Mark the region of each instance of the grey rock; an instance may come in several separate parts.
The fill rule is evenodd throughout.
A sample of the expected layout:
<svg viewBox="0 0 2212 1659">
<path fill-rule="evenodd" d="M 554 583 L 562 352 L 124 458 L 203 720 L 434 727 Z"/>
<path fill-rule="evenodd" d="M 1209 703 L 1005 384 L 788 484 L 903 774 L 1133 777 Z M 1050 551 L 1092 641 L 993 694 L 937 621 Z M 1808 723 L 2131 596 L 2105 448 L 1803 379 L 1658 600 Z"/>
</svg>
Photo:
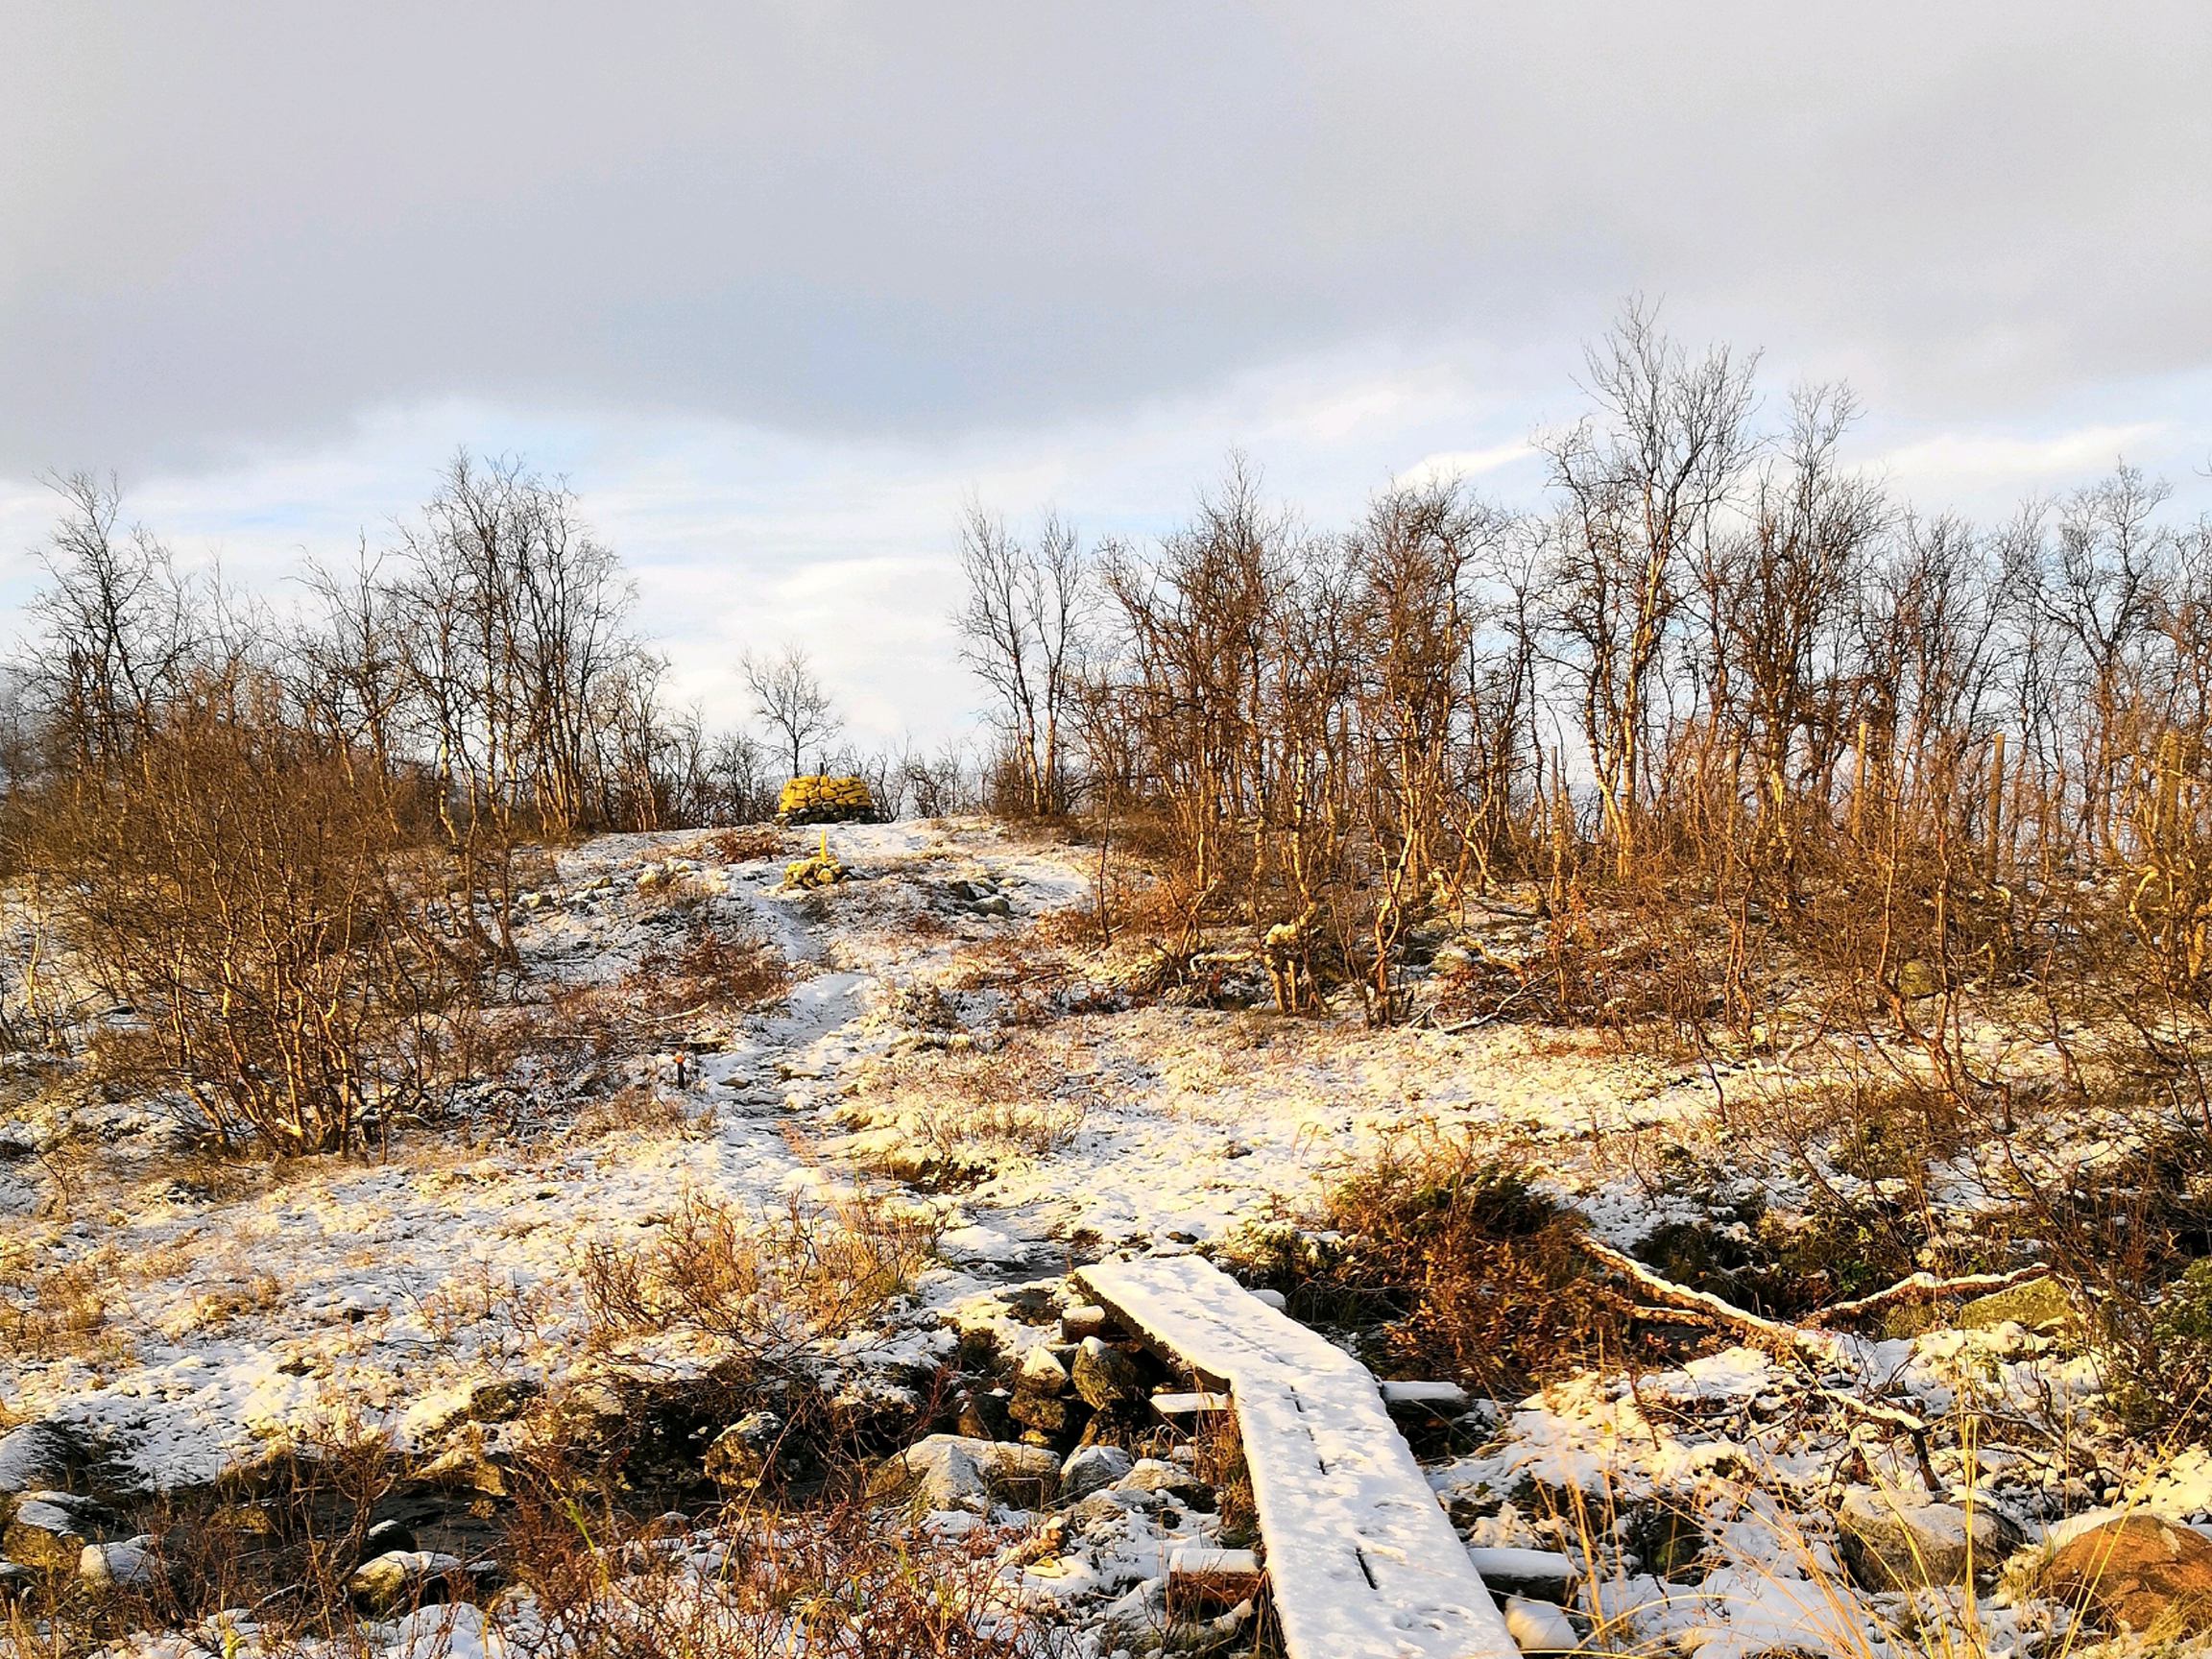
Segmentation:
<svg viewBox="0 0 2212 1659">
<path fill-rule="evenodd" d="M 1081 1499 L 1064 1511 L 1068 1527 L 1073 1532 L 1094 1536 L 1104 1531 L 1121 1528 L 1130 1513 L 1158 1506 L 1158 1500 L 1152 1494 L 1109 1487 Z"/>
<path fill-rule="evenodd" d="M 1143 1370 L 1134 1356 L 1094 1336 L 1085 1339 L 1077 1348 L 1070 1373 L 1077 1395 L 1088 1405 L 1098 1408 L 1116 1401 L 1143 1398 L 1147 1392 Z"/>
<path fill-rule="evenodd" d="M 1214 1489 L 1182 1465 L 1159 1459 L 1145 1458 L 1138 1461 L 1128 1474 L 1116 1483 L 1118 1489 L 1154 1494 L 1173 1499 L 1188 1508 L 1213 1510 L 1216 1502 Z"/>
<path fill-rule="evenodd" d="M 80 1553 L 78 1575 L 81 1581 L 88 1588 L 99 1590 L 149 1588 L 158 1582 L 162 1575 L 151 1536 L 142 1534 L 112 1543 L 87 1543 Z"/>
<path fill-rule="evenodd" d="M 1069 1372 L 1046 1347 L 1040 1345 L 1031 1349 L 1024 1357 L 1016 1374 L 1016 1391 L 1047 1396 L 1053 1396 L 1066 1392 L 1070 1382 Z"/>
<path fill-rule="evenodd" d="M 1577 1575 L 1573 1560 L 1563 1552 L 1528 1548 L 1494 1547 L 1469 1547 L 1469 1558 L 1485 1584 L 1496 1595 L 1517 1596 L 1559 1603 L 1565 1603 Z"/>
<path fill-rule="evenodd" d="M 1849 1493 L 1838 1512 L 1839 1550 L 1855 1579 L 1865 1588 L 1881 1592 L 1961 1584 L 1971 1570 L 1977 1581 L 1992 1580 L 2000 1564 L 2026 1541 L 2020 1529 L 2008 1518 L 1984 1504 L 1971 1512 L 1948 1503 L 1911 1502 L 1903 1495 L 1861 1489 Z"/>
<path fill-rule="evenodd" d="M 65 1489 L 93 1459 L 96 1452 L 78 1431 L 52 1421 L 37 1421 L 22 1425 L 0 1437 L 0 1527 L 12 1516 L 16 1499 L 26 1492 L 44 1489 Z"/>
<path fill-rule="evenodd" d="M 1009 1410 L 1010 1397 L 1003 1390 L 968 1393 L 962 1396 L 957 1421 L 958 1431 L 964 1436 L 985 1440 L 1006 1440 L 1016 1438 L 1018 1428 Z"/>
<path fill-rule="evenodd" d="M 8 1558 L 30 1567 L 58 1572 L 75 1572 L 86 1544 L 101 1541 L 115 1526 L 115 1517 L 102 1505 L 88 1499 L 59 1491 L 37 1490 L 22 1494 L 0 1546 Z"/>
<path fill-rule="evenodd" d="M 760 1409 L 749 1413 L 718 1435 L 706 1454 L 705 1471 L 709 1478 L 724 1484 L 756 1488 L 770 1469 L 784 1430 L 784 1422 L 776 1412 Z"/>
<path fill-rule="evenodd" d="M 1061 1460 L 1049 1451 L 1014 1442 L 996 1442 L 941 1434 L 930 1436 L 879 1464 L 870 1480 L 866 1495 L 875 1503 L 902 1503 L 916 1515 L 948 1509 L 982 1514 L 993 1502 L 1026 1509 L 1040 1508 L 1058 1489 Z"/>
<path fill-rule="evenodd" d="M 1090 1408 L 1077 1400 L 1063 1396 L 1051 1396 L 1017 1391 L 1008 1404 L 1009 1414 L 1015 1422 L 1049 1436 L 1079 1431 L 1090 1415 Z"/>
<path fill-rule="evenodd" d="M 463 1565 L 458 1557 L 441 1552 L 418 1551 L 392 1551 L 365 1562 L 349 1576 L 346 1588 L 358 1606 L 373 1614 L 384 1614 L 445 1599 L 445 1578 Z"/>
<path fill-rule="evenodd" d="M 362 1559 L 366 1560 L 392 1551 L 413 1551 L 419 1548 L 417 1537 L 409 1527 L 397 1520 L 386 1520 L 372 1526 L 363 1540 Z"/>
<path fill-rule="evenodd" d="M 1101 1489 L 1112 1486 L 1129 1474 L 1135 1461 L 1126 1451 L 1115 1446 L 1094 1444 L 1082 1447 L 1070 1455 L 1062 1467 L 1059 1489 L 1059 1499 L 1063 1503 L 1074 1502 Z"/>
<path fill-rule="evenodd" d="M 1112 1323 L 1111 1317 L 1103 1307 L 1083 1304 L 1064 1310 L 1059 1322 L 1063 1341 L 1078 1344 L 1087 1338 L 1102 1336 Z"/>
</svg>

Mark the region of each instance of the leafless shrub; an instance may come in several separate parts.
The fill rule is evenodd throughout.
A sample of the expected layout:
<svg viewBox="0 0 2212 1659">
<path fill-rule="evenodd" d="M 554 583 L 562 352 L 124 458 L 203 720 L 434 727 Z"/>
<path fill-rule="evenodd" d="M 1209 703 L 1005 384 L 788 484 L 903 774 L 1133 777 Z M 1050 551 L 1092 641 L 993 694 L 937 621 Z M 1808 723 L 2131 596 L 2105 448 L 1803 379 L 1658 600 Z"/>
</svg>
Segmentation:
<svg viewBox="0 0 2212 1659">
<path fill-rule="evenodd" d="M 1631 1310 L 1619 1295 L 1591 1275 L 1572 1241 L 1575 1220 L 1530 1186 L 1526 1172 L 1498 1161 L 1468 1141 L 1419 1129 L 1400 1135 L 1336 1184 L 1307 1230 L 1278 1223 L 1246 1230 L 1234 1252 L 1240 1268 L 1284 1289 L 1300 1317 L 1372 1331 L 1371 1359 L 1388 1374 L 1466 1379 L 1479 1391 L 1502 1396 L 1525 1392 L 1527 1384 L 1621 1355 L 1627 1340 Z"/>
<path fill-rule="evenodd" d="M 789 843 L 785 834 L 772 828 L 748 826 L 718 830 L 704 838 L 702 845 L 716 857 L 727 863 L 741 863 L 782 857 Z"/>
<path fill-rule="evenodd" d="M 704 909 L 695 909 L 689 917 L 685 940 L 673 948 L 656 946 L 643 953 L 620 989 L 624 1001 L 635 1010 L 663 1020 L 688 1012 L 719 1012 L 748 1009 L 780 999 L 787 993 L 792 979 L 788 962 L 774 946 L 762 940 L 733 936 L 717 926 Z"/>
<path fill-rule="evenodd" d="M 430 1085 L 428 1025 L 462 984 L 462 966 L 421 919 L 418 897 L 399 888 L 393 856 L 405 844 L 384 783 L 287 719 L 276 685 L 252 673 L 202 680 L 152 718 L 127 763 L 112 775 L 52 787 L 41 800 L 26 842 L 65 889 L 64 927 L 108 994 L 137 1013 L 149 1041 L 109 1050 L 145 1065 L 141 1086 L 181 1088 L 226 1142 L 255 1141 L 281 1154 L 339 1151 L 352 1144 L 364 1117 L 416 1108 Z"/>
</svg>

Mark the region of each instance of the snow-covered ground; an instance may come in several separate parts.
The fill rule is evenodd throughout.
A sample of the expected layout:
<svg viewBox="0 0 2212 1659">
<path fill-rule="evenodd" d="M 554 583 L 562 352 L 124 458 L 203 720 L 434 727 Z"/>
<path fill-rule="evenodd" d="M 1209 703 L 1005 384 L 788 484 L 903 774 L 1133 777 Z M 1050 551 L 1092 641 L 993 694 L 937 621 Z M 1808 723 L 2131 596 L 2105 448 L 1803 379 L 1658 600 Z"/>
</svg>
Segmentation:
<svg viewBox="0 0 2212 1659">
<path fill-rule="evenodd" d="M 41 1418 L 83 1430 L 147 1486 L 194 1485 L 288 1437 L 379 1431 L 401 1452 L 436 1450 L 488 1384 L 571 1390 L 604 1376 L 704 1369 L 718 1339 L 683 1330 L 608 1334 L 584 1294 L 590 1252 L 646 1255 L 685 1204 L 764 1218 L 870 1200 L 934 1229 L 934 1258 L 887 1313 L 824 1338 L 822 1358 L 891 1395 L 984 1331 L 1012 1364 L 1054 1334 L 1017 1291 L 1065 1304 L 1057 1276 L 1100 1256 L 1203 1249 L 1311 1202 L 1333 1177 L 1411 1124 L 1471 1135 L 1530 1164 L 1607 1238 L 1625 1245 L 1696 1204 L 1650 1172 L 1671 1153 L 1724 1162 L 1733 1134 L 1715 1098 L 1786 1084 L 1747 1058 L 1717 1071 L 1623 1051 L 1593 1035 L 1501 1022 L 1455 1035 L 1132 1000 L 1052 917 L 1089 904 L 1092 854 L 966 822 L 832 828 L 826 841 L 853 878 L 817 894 L 784 888 L 781 858 L 728 864 L 696 833 L 605 838 L 565 853 L 517 927 L 534 986 L 631 986 L 693 907 L 777 946 L 797 972 L 787 998 L 760 1011 L 683 1010 L 614 1070 L 580 1050 L 523 1091 L 488 1089 L 467 1125 L 398 1132 L 384 1157 L 238 1170 L 193 1159 L 153 1104 L 80 1098 L 65 1071 L 19 1070 L 1 1102 L 0 1265 L 12 1284 L 66 1286 L 98 1313 L 71 1335 L 0 1354 L 0 1426 Z M 2027 1540 L 2074 1512 L 2126 1501 L 2201 1523 L 2212 1475 L 2193 1462 L 2082 1472 L 2036 1438 L 2083 1434 L 2097 1382 L 2084 1358 L 2015 1325 L 1882 1342 L 1841 1338 L 1809 1364 L 1733 1348 L 1681 1364 L 1593 1376 L 1495 1409 L 1488 1442 L 1431 1479 L 1473 1546 L 1567 1554 L 1583 1621 L 1618 1647 L 1882 1652 L 1904 1603 L 1858 1590 L 1838 1561 L 1830 1514 L 1850 1490 L 1995 1505 Z M 1026 1572 L 1027 1593 L 1064 1607 L 1102 1653 L 1099 1612 L 1155 1593 L 1169 1550 L 1211 1526 L 1140 1506 Z M 1991 1650 L 2027 1650 L 2054 1616 L 2005 1586 L 1925 1609 L 1936 1622 L 1980 1622 Z M 2041 1426 L 1980 1451 L 1942 1431 L 1967 1407 Z M 1788 1172 L 1746 1145 L 1738 1173 L 1788 1199 Z M 1668 1515 L 1698 1536 L 1683 1560 L 1649 1542 Z M 651 1093 L 654 1110 L 592 1114 L 623 1083 Z M 455 1652 L 500 1646 L 497 1630 L 468 1611 Z M 391 1630 L 394 1653 L 424 1632 Z"/>
</svg>

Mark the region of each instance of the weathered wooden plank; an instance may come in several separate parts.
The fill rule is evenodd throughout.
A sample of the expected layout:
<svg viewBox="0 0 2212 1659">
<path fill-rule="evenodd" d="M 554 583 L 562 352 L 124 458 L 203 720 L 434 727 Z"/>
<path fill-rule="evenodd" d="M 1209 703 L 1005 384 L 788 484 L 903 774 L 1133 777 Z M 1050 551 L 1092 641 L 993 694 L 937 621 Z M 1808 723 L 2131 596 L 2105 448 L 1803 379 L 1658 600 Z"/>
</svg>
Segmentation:
<svg viewBox="0 0 2212 1659">
<path fill-rule="evenodd" d="M 1260 1593 L 1263 1577 L 1256 1555 L 1250 1551 L 1186 1548 L 1177 1551 L 1169 1560 L 1166 1593 L 1169 1610 L 1176 1614 L 1231 1607 Z"/>
<path fill-rule="evenodd" d="M 1291 1659 L 1517 1659 L 1518 1651 L 1488 1592 L 1389 1415 L 1377 1383 L 1365 1367 L 1312 1331 L 1266 1305 L 1198 1257 L 1178 1257 L 1093 1265 L 1075 1275 L 1085 1290 L 1133 1333 L 1208 1386 L 1227 1384 L 1251 1476 L 1273 1599 Z"/>
<path fill-rule="evenodd" d="M 1192 1416 L 1222 1412 L 1231 1408 L 1228 1394 L 1205 1391 L 1154 1394 L 1150 1400 L 1151 1407 L 1163 1417 Z"/>
</svg>

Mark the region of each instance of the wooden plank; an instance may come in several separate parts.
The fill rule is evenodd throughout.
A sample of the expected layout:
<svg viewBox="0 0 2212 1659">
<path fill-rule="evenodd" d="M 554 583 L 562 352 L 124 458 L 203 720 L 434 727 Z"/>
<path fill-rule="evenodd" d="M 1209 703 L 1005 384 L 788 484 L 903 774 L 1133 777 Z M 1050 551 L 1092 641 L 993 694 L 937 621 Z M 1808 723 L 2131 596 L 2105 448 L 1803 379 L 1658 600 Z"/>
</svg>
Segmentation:
<svg viewBox="0 0 2212 1659">
<path fill-rule="evenodd" d="M 1231 1404 L 1228 1394 L 1205 1391 L 1156 1394 L 1150 1397 L 1151 1406 L 1163 1417 L 1193 1416 L 1227 1411 Z"/>
<path fill-rule="evenodd" d="M 1386 1406 L 1424 1408 L 1442 1416 L 1455 1416 L 1467 1410 L 1471 1403 L 1464 1389 L 1451 1382 L 1408 1381 L 1384 1381 L 1378 1385 Z"/>
<path fill-rule="evenodd" d="M 1227 1385 L 1252 1480 L 1273 1599 L 1290 1659 L 1518 1659 L 1519 1651 L 1479 1575 L 1389 1415 L 1373 1376 L 1349 1355 L 1249 1293 L 1199 1257 L 1174 1257 L 1087 1266 L 1074 1275 L 1086 1292 L 1165 1358 L 1194 1375 L 1202 1387 Z"/>
<path fill-rule="evenodd" d="M 1176 1551 L 1169 1559 L 1166 1591 L 1170 1613 L 1182 1614 L 1211 1608 L 1217 1610 L 1235 1606 L 1259 1593 L 1263 1577 L 1256 1554 L 1248 1551 L 1207 1549 L 1187 1546 Z"/>
</svg>

